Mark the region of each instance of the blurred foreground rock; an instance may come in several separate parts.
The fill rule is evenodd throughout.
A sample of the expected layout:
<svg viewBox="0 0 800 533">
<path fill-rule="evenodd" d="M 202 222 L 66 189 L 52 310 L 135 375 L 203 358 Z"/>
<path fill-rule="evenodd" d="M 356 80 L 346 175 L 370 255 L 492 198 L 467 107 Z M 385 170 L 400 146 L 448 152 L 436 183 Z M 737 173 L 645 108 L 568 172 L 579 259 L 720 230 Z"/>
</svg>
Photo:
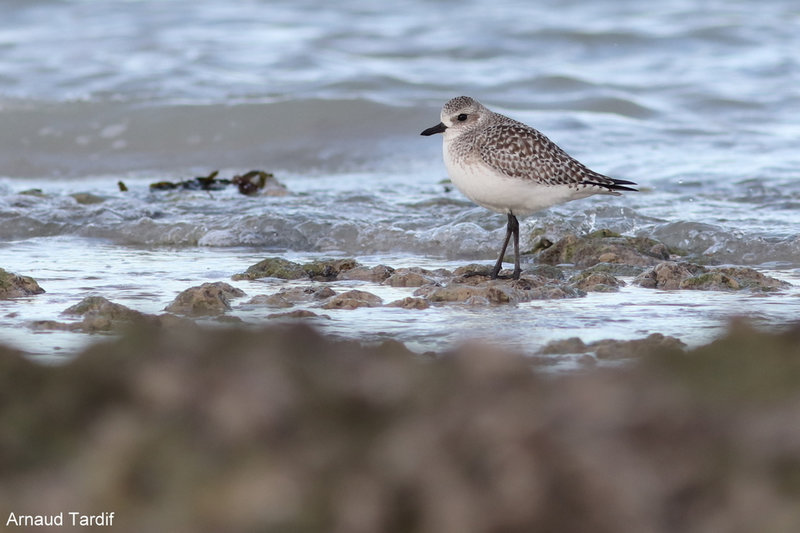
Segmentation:
<svg viewBox="0 0 800 533">
<path fill-rule="evenodd" d="M 371 347 L 328 339 L 300 326 L 262 330 L 147 329 L 89 348 L 70 364 L 42 367 L 0 347 L 0 503 L 17 514 L 48 514 L 71 510 L 115 512 L 113 532 L 413 532 L 440 533 L 556 531 L 562 533 L 800 531 L 800 326 L 786 333 L 763 333 L 739 323 L 727 336 L 707 346 L 685 352 L 674 347 L 640 344 L 639 362 L 620 369 L 539 376 L 526 359 L 475 344 L 435 359 L 421 359 L 394 341 Z"/>
<path fill-rule="evenodd" d="M 0 299 L 7 299 L 24 296 L 40 294 L 45 292 L 34 279 L 28 276 L 22 276 L 12 273 L 0 268 Z"/>
</svg>

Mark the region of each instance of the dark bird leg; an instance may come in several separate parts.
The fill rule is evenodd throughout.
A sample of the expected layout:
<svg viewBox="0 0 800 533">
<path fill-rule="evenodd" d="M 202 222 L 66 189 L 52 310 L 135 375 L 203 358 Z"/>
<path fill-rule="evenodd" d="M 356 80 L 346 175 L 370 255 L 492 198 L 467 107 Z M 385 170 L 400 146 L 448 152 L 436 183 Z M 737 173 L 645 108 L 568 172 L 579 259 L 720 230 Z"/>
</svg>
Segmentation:
<svg viewBox="0 0 800 533">
<path fill-rule="evenodd" d="M 510 213 L 508 215 L 507 230 L 503 245 L 498 259 L 492 271 L 491 279 L 496 279 L 502 267 L 502 263 L 507 249 L 508 244 L 512 235 L 514 236 L 515 264 L 515 268 L 511 279 L 519 279 L 521 273 L 519 247 L 519 223 L 517 217 Z"/>
<path fill-rule="evenodd" d="M 512 279 L 517 280 L 520 278 L 521 272 L 520 258 L 519 245 L 519 223 L 517 218 L 513 215 L 509 214 L 509 224 L 513 219 L 513 238 L 514 242 L 515 262 L 515 267 L 512 275 Z"/>
</svg>

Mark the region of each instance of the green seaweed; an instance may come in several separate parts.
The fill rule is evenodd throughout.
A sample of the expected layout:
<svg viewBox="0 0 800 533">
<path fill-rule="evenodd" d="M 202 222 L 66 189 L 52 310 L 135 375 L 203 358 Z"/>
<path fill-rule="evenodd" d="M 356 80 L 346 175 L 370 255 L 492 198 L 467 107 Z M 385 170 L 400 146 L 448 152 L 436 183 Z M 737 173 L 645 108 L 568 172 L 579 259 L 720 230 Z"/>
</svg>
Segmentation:
<svg viewBox="0 0 800 533">
<path fill-rule="evenodd" d="M 232 276 L 232 280 L 251 280 L 268 277 L 271 277 L 290 280 L 308 277 L 307 273 L 301 264 L 278 257 L 271 257 L 263 260 L 256 264 L 251 266 L 243 273 Z"/>
</svg>

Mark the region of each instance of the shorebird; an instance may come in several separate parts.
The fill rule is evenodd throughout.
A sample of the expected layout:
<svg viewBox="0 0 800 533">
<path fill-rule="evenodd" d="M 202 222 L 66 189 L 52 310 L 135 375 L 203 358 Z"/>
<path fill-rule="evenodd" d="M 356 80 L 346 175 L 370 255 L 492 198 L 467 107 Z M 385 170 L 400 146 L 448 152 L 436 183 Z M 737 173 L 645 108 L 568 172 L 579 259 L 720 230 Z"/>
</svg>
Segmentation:
<svg viewBox="0 0 800 533">
<path fill-rule="evenodd" d="M 538 130 L 498 113 L 493 112 L 471 97 L 459 96 L 448 101 L 442 108 L 440 123 L 421 132 L 424 137 L 443 132 L 443 157 L 450 179 L 462 193 L 475 203 L 495 212 L 507 215 L 507 230 L 499 257 L 492 271 L 492 280 L 498 277 L 510 238 L 514 237 L 515 266 L 512 277 L 518 280 L 521 273 L 519 247 L 519 216 L 525 216 L 554 205 L 597 194 L 620 195 L 620 191 L 636 191 L 634 182 L 612 178 L 593 171 L 570 156 Z"/>
</svg>

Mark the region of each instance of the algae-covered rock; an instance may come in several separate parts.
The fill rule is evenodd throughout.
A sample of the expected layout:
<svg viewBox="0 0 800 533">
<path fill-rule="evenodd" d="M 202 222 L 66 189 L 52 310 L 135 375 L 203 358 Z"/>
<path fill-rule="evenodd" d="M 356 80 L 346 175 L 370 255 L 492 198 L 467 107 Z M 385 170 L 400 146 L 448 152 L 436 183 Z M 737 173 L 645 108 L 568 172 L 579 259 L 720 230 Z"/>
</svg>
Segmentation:
<svg viewBox="0 0 800 533">
<path fill-rule="evenodd" d="M 346 309 L 350 310 L 362 307 L 376 307 L 382 305 L 382 299 L 376 295 L 365 291 L 353 289 L 336 295 L 328 299 L 321 307 L 325 309 Z"/>
<path fill-rule="evenodd" d="M 654 267 L 642 273 L 634 279 L 633 284 L 646 288 L 653 288 L 667 290 L 674 290 L 679 289 L 682 281 L 692 276 L 706 271 L 705 267 L 683 262 L 674 262 L 669 261 L 660 263 Z"/>
<path fill-rule="evenodd" d="M 269 277 L 290 280 L 309 278 L 316 281 L 335 281 L 340 274 L 361 266 L 356 260 L 351 258 L 339 259 L 322 259 L 303 264 L 291 261 L 278 257 L 272 257 L 263 260 L 256 264 L 251 266 L 243 273 L 232 276 L 232 280 L 251 280 Z"/>
<path fill-rule="evenodd" d="M 493 266 L 484 264 L 472 263 L 456 268 L 453 272 L 453 276 L 464 278 L 478 276 L 488 278 L 493 270 Z"/>
<path fill-rule="evenodd" d="M 308 277 L 307 273 L 301 264 L 278 257 L 272 257 L 263 260 L 251 266 L 243 273 L 232 276 L 232 280 L 236 281 L 241 280 L 251 280 L 270 277 L 290 280 Z"/>
<path fill-rule="evenodd" d="M 0 299 L 8 299 L 18 297 L 40 294 L 45 292 L 34 279 L 28 276 L 23 276 L 12 273 L 0 268 Z"/>
<path fill-rule="evenodd" d="M 537 352 L 540 354 L 547 355 L 578 354 L 588 353 L 590 351 L 586 344 L 578 337 L 570 337 L 570 338 L 554 340 L 549 342 Z"/>
<path fill-rule="evenodd" d="M 677 350 L 683 350 L 687 346 L 678 338 L 657 333 L 654 333 L 642 339 L 635 339 L 626 341 L 612 340 L 603 340 L 591 343 L 590 346 L 595 353 L 598 359 L 607 359 L 611 360 L 637 357 L 642 354 L 653 353 L 658 353 L 662 351 L 669 351 L 672 353 Z"/>
<path fill-rule="evenodd" d="M 327 286 L 318 286 L 313 285 L 309 286 L 302 286 L 283 288 L 273 296 L 278 297 L 292 304 L 320 301 L 330 298 L 336 294 L 334 290 Z"/>
<path fill-rule="evenodd" d="M 629 265 L 621 263 L 607 263 L 601 262 L 587 268 L 582 272 L 605 273 L 618 277 L 621 276 L 634 277 L 645 271 L 648 267 L 633 265 Z"/>
<path fill-rule="evenodd" d="M 361 266 L 354 258 L 346 258 L 344 259 L 323 259 L 305 263 L 302 267 L 308 277 L 317 281 L 333 281 L 337 279 L 339 275 L 345 272 Z"/>
<path fill-rule="evenodd" d="M 458 302 L 474 305 L 519 303 L 519 293 L 504 285 L 484 286 L 480 287 L 467 285 L 450 284 L 446 286 L 426 286 L 414 292 L 414 296 L 420 296 L 433 303 Z"/>
<path fill-rule="evenodd" d="M 92 205 L 101 203 L 105 202 L 106 199 L 100 196 L 90 193 L 85 192 L 81 193 L 75 193 L 68 195 L 71 197 L 79 204 L 84 205 Z"/>
<path fill-rule="evenodd" d="M 593 270 L 590 268 L 579 273 L 570 278 L 569 283 L 572 287 L 589 292 L 615 292 L 626 285 L 624 281 L 618 279 L 609 273 L 601 271 Z"/>
<path fill-rule="evenodd" d="M 524 276 L 520 279 L 511 281 L 499 279 L 493 280 L 478 274 L 472 276 L 468 272 L 465 277 L 454 278 L 445 286 L 429 285 L 424 286 L 414 291 L 414 296 L 422 297 L 433 303 L 460 302 L 470 305 L 484 305 L 513 304 L 535 300 L 548 299 L 561 299 L 582 296 L 584 293 L 565 284 L 549 279 L 536 276 Z"/>
<path fill-rule="evenodd" d="M 747 289 L 756 291 L 769 292 L 788 288 L 792 285 L 785 281 L 765 275 L 752 268 L 744 267 L 717 267 L 712 270 L 722 275 L 734 279 L 741 289 Z"/>
<path fill-rule="evenodd" d="M 318 318 L 330 319 L 330 317 L 326 315 L 320 315 L 309 310 L 301 309 L 280 313 L 274 313 L 267 316 L 267 318 L 272 319 L 295 319 Z"/>
<path fill-rule="evenodd" d="M 101 296 L 91 296 L 83 298 L 80 302 L 65 309 L 62 313 L 68 315 L 75 315 L 84 316 L 90 313 L 101 313 L 112 318 L 126 318 L 130 316 L 138 315 L 139 313 L 123 305 L 112 302 L 106 298 Z"/>
<path fill-rule="evenodd" d="M 275 294 L 267 295 L 256 295 L 243 304 L 245 305 L 260 306 L 279 308 L 286 308 L 291 307 L 295 304 L 282 295 L 278 293 Z"/>
<path fill-rule="evenodd" d="M 358 266 L 338 272 L 337 280 L 352 280 L 365 281 L 377 283 L 381 283 L 389 278 L 394 274 L 395 270 L 391 267 L 384 265 L 377 265 L 373 267 Z"/>
<path fill-rule="evenodd" d="M 523 269 L 526 275 L 538 276 L 555 280 L 560 281 L 564 280 L 566 276 L 563 270 L 553 265 L 541 264 L 528 266 Z"/>
<path fill-rule="evenodd" d="M 723 291 L 725 290 L 736 291 L 744 288 L 736 279 L 724 273 L 717 270 L 710 270 L 681 280 L 678 289 L 708 290 Z"/>
<path fill-rule="evenodd" d="M 767 292 L 775 291 L 789 287 L 789 283 L 765 275 L 751 268 L 741 267 L 729 267 L 711 268 L 689 263 L 664 262 L 657 265 L 653 268 L 644 272 L 635 278 L 633 283 L 642 287 L 669 290 L 687 289 L 692 290 L 735 291 L 746 289 L 754 291 Z"/>
<path fill-rule="evenodd" d="M 401 299 L 390 302 L 386 307 L 398 307 L 406 309 L 412 309 L 421 310 L 429 308 L 430 306 L 429 302 L 425 298 L 411 297 L 406 297 Z"/>
<path fill-rule="evenodd" d="M 419 287 L 430 284 L 438 284 L 435 275 L 432 271 L 418 267 L 412 267 L 408 268 L 397 268 L 389 278 L 384 281 L 384 285 L 389 285 L 395 287 Z"/>
<path fill-rule="evenodd" d="M 89 333 L 121 331 L 132 327 L 153 326 L 159 327 L 169 325 L 181 324 L 185 321 L 170 315 L 154 315 L 143 313 L 120 304 L 112 302 L 102 296 L 91 296 L 85 298 L 78 303 L 65 309 L 62 313 L 66 315 L 73 315 L 83 317 L 82 321 L 77 323 L 65 323 L 48 320 L 32 322 L 31 327 L 35 329 L 50 329 L 74 331 Z"/>
<path fill-rule="evenodd" d="M 214 316 L 222 314 L 231 309 L 230 299 L 246 295 L 241 290 L 223 282 L 205 283 L 199 286 L 186 289 L 177 296 L 174 301 L 164 309 L 170 312 L 188 316 Z"/>
<path fill-rule="evenodd" d="M 618 263 L 637 266 L 651 266 L 670 257 L 668 247 L 657 241 L 644 237 L 633 237 L 623 236 L 607 230 L 600 230 L 581 237 L 572 234 L 568 235 L 538 254 L 537 262 L 553 265 L 562 264 L 573 264 L 579 268 L 585 268 L 600 263 Z"/>
<path fill-rule="evenodd" d="M 455 277 L 463 280 L 469 278 L 476 278 L 484 280 L 489 280 L 493 269 L 493 265 L 472 263 L 458 267 L 448 277 Z M 565 279 L 565 275 L 563 270 L 555 265 L 540 264 L 538 265 L 527 265 L 523 266 L 523 274 L 529 277 L 539 277 L 548 278 L 552 280 L 560 281 Z M 500 279 L 509 279 L 511 271 L 507 269 L 502 269 L 499 274 Z"/>
</svg>

